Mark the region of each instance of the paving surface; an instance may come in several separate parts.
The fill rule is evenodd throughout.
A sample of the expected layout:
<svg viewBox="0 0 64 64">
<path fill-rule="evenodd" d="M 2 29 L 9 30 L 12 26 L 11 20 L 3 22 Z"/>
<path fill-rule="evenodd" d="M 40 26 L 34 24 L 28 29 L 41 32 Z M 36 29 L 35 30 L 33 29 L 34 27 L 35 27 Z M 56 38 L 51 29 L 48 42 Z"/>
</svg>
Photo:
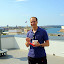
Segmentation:
<svg viewBox="0 0 64 64">
<path fill-rule="evenodd" d="M 12 49 L 14 50 L 10 49 L 12 50 L 8 50 L 7 54 L 9 55 L 0 57 L 0 64 L 28 64 L 27 55 L 28 55 L 28 51 L 26 50 Z M 64 64 L 64 57 L 61 57 L 50 55 L 47 54 L 48 64 Z"/>
</svg>

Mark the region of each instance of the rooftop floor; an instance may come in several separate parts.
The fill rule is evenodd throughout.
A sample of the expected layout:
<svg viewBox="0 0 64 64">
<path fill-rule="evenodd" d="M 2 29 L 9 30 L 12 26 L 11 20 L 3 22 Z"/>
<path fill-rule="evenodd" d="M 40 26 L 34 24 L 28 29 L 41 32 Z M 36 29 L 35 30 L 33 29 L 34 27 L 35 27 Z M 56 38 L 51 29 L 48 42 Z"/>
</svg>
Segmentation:
<svg viewBox="0 0 64 64">
<path fill-rule="evenodd" d="M 28 50 L 23 50 L 15 49 L 11 50 L 13 49 L 9 50 L 8 50 L 7 54 L 9 55 L 0 57 L 0 64 L 28 64 L 27 56 L 28 54 Z M 64 64 L 64 57 L 61 57 L 50 55 L 47 54 L 48 64 Z"/>
</svg>

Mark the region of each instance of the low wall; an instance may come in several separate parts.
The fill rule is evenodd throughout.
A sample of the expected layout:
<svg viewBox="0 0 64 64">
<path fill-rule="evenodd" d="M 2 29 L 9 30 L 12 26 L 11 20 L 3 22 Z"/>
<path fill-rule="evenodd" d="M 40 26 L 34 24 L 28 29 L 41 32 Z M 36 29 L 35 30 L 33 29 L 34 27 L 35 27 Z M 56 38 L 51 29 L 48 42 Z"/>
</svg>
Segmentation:
<svg viewBox="0 0 64 64">
<path fill-rule="evenodd" d="M 18 37 L 14 37 L 15 41 L 15 48 L 23 49 L 28 50 L 28 49 L 25 44 L 26 42 L 25 38 Z"/>
<path fill-rule="evenodd" d="M 28 49 L 25 44 L 26 40 L 25 42 L 25 38 L 17 37 L 3 37 L 5 38 L 1 38 L 1 45 L 2 49 L 6 49 L 15 48 L 28 50 Z"/>
<path fill-rule="evenodd" d="M 15 46 L 15 42 L 14 37 L 3 37 L 5 38 L 1 38 L 1 45 L 2 49 L 8 49 L 16 47 Z"/>
<path fill-rule="evenodd" d="M 50 40 L 50 46 L 49 47 L 45 47 L 47 55 L 48 54 L 59 56 L 64 57 L 64 40 Z"/>
<path fill-rule="evenodd" d="M 5 49 L 16 48 L 28 50 L 28 49 L 25 45 L 25 41 L 26 43 L 25 38 L 19 37 L 3 37 L 5 38 L 1 38 L 2 49 Z M 50 46 L 49 47 L 45 47 L 46 53 L 49 54 L 53 55 L 60 56 L 64 57 L 64 40 L 50 40 Z"/>
</svg>

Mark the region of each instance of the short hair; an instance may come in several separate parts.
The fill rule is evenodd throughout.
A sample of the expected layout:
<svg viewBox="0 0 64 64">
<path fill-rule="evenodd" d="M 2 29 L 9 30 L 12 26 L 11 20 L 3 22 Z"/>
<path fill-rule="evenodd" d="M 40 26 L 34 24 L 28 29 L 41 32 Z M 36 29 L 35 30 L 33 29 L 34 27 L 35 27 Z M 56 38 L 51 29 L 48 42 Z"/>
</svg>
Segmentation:
<svg viewBox="0 0 64 64">
<path fill-rule="evenodd" d="M 37 17 L 32 17 L 29 19 L 33 18 L 37 19 L 35 20 L 38 21 Z"/>
</svg>

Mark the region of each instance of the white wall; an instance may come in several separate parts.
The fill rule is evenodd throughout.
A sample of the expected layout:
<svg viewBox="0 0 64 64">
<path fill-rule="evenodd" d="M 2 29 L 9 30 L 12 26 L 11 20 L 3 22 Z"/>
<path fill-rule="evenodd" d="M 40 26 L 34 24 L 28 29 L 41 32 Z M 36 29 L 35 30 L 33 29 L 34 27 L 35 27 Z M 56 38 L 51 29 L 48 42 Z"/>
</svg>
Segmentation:
<svg viewBox="0 0 64 64">
<path fill-rule="evenodd" d="M 3 37 L 5 38 L 1 38 L 1 45 L 2 49 L 6 48 L 4 49 L 14 48 L 14 44 L 15 46 L 14 41 L 15 43 L 14 37 Z"/>
<path fill-rule="evenodd" d="M 56 56 L 60 56 L 64 57 L 64 41 L 58 40 L 50 40 L 50 46 L 49 47 L 45 47 L 46 51 L 47 54 L 51 54 L 51 55 L 55 54 Z"/>
<path fill-rule="evenodd" d="M 25 45 L 25 41 L 26 43 L 25 38 L 17 37 L 4 37 L 6 38 L 1 38 L 1 45 L 2 49 L 6 49 L 15 48 L 24 49 L 28 50 L 28 49 Z"/>
<path fill-rule="evenodd" d="M 2 46 L 2 50 L 3 49 L 16 48 L 28 50 L 28 49 L 25 45 L 25 41 L 26 43 L 25 38 L 17 37 L 5 37 L 1 39 Z M 50 46 L 49 47 L 45 47 L 46 51 L 47 54 L 51 54 L 51 55 L 55 54 L 56 56 L 60 56 L 64 57 L 64 40 L 50 40 Z"/>
<path fill-rule="evenodd" d="M 28 50 L 28 49 L 25 44 L 26 41 L 25 38 L 15 37 L 15 42 L 16 40 L 15 44 L 15 48 L 25 49 Z"/>
</svg>

